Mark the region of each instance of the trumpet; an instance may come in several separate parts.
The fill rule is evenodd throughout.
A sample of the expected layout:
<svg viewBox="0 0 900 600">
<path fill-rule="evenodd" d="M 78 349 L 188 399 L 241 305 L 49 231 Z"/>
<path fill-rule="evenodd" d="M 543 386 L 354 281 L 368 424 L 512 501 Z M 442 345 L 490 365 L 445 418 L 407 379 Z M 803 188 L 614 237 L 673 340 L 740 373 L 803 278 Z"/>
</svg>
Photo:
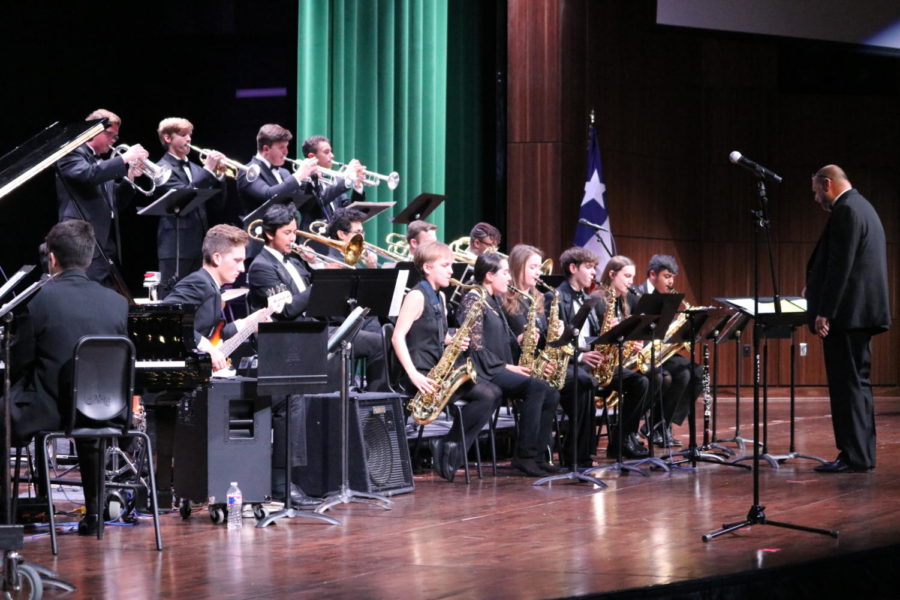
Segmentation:
<svg viewBox="0 0 900 600">
<path fill-rule="evenodd" d="M 241 173 L 246 177 L 247 182 L 253 182 L 260 176 L 260 168 L 258 164 L 244 165 L 237 161 L 223 156 L 215 170 L 216 175 L 223 175 L 236 180 Z M 206 159 L 214 150 L 201 148 L 191 144 L 189 148 L 197 152 L 201 161 L 205 161 Z"/>
<path fill-rule="evenodd" d="M 171 169 L 165 165 L 159 165 L 145 158 L 138 161 L 143 165 L 145 173 L 151 180 L 151 187 L 148 189 L 143 188 L 129 179 L 125 179 L 133 188 L 147 196 L 152 195 L 157 186 L 165 184 L 171 176 Z M 131 148 L 126 144 L 121 144 L 112 148 L 113 155 L 121 156 Z"/>
<path fill-rule="evenodd" d="M 309 253 L 322 261 L 334 264 L 341 268 L 354 268 L 342 260 L 315 251 L 305 244 L 300 244 L 292 243 L 291 248 L 292 252 L 298 253 Z M 262 219 L 257 219 L 248 224 L 246 231 L 250 238 L 265 243 L 266 240 L 262 232 Z M 330 243 L 322 242 L 331 247 L 335 247 L 342 251 L 346 261 L 346 256 L 339 242 L 325 238 Z M 304 232 L 297 231 L 298 234 L 303 234 Z"/>
<path fill-rule="evenodd" d="M 346 171 L 328 169 L 317 165 L 316 172 L 320 180 L 327 185 L 331 186 L 335 185 L 338 181 L 342 180 L 347 188 L 352 188 L 354 184 L 353 180 Z M 302 161 L 285 157 L 285 162 L 291 163 L 293 173 L 299 171 L 302 165 Z"/>
<path fill-rule="evenodd" d="M 393 171 L 387 175 L 380 174 L 369 170 L 362 171 L 362 184 L 368 186 L 378 186 L 382 181 L 386 182 L 387 187 L 391 190 L 395 190 L 399 186 L 400 176 L 398 172 Z M 339 172 L 346 172 L 347 165 L 338 161 L 333 161 L 333 165 L 339 166 Z"/>
</svg>

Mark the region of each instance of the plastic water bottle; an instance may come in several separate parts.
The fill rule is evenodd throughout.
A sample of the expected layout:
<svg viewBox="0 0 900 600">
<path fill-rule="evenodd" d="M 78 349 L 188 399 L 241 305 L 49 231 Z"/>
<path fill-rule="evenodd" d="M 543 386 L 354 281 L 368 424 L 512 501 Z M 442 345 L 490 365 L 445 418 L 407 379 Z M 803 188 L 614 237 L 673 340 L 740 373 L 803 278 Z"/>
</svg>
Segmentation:
<svg viewBox="0 0 900 600">
<path fill-rule="evenodd" d="M 243 524 L 242 517 L 242 493 L 238 486 L 237 482 L 231 482 L 227 494 L 227 530 L 241 529 Z"/>
</svg>

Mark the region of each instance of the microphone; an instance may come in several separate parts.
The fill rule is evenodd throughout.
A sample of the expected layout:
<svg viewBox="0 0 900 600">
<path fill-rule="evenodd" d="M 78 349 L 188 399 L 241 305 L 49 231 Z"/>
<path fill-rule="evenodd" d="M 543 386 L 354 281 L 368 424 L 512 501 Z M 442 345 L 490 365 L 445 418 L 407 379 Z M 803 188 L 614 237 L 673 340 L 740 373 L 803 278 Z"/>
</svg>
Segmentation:
<svg viewBox="0 0 900 600">
<path fill-rule="evenodd" d="M 598 231 L 603 231 L 608 232 L 609 230 L 584 218 L 580 218 L 578 222 L 580 224 Z"/>
<path fill-rule="evenodd" d="M 778 183 L 782 183 L 782 177 L 763 166 L 755 162 L 744 156 L 739 151 L 733 151 L 729 154 L 729 158 L 732 163 L 739 165 L 755 173 L 762 178 L 768 178 Z"/>
</svg>

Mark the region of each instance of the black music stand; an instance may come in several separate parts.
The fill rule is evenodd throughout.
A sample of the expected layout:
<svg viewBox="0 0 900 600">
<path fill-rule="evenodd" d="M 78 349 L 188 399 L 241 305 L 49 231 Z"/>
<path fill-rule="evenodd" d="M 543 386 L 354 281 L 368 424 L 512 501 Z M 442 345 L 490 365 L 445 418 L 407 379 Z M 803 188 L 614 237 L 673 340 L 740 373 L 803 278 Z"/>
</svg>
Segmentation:
<svg viewBox="0 0 900 600">
<path fill-rule="evenodd" d="M 617 416 L 618 422 L 617 457 L 614 463 L 593 468 L 587 472 L 603 470 L 615 470 L 624 472 L 633 471 L 648 477 L 648 473 L 639 468 L 640 464 L 648 463 L 652 465 L 658 466 L 668 472 L 670 467 L 662 460 L 650 457 L 633 461 L 622 461 L 624 434 L 621 411 L 625 403 L 623 384 L 623 377 L 624 369 L 623 364 L 624 342 L 642 340 L 649 337 L 648 331 L 652 332 L 651 324 L 658 321 L 660 315 L 632 315 L 599 336 L 595 341 L 594 345 L 616 345 L 618 354 L 618 393 L 620 401 L 619 413 Z"/>
<path fill-rule="evenodd" d="M 680 460 L 673 461 L 673 464 L 681 464 L 689 461 L 694 468 L 698 462 L 703 462 L 718 465 L 746 468 L 746 466 L 726 461 L 724 457 L 709 451 L 709 446 L 698 446 L 696 442 L 696 401 L 692 397 L 689 409 L 689 444 L 687 449 L 679 452 L 669 454 L 668 457 L 671 461 L 675 457 L 684 457 Z M 683 311 L 688 318 L 682 327 L 669 338 L 676 343 L 688 343 L 690 356 L 690 377 L 689 390 L 693 390 L 695 386 L 696 375 L 695 371 L 696 343 L 701 328 L 709 315 L 709 309 L 705 307 L 695 307 Z"/>
<path fill-rule="evenodd" d="M 396 204 L 394 201 L 386 202 L 362 201 L 356 201 L 345 207 L 348 210 L 353 209 L 365 215 L 362 221 L 364 223 L 377 216 Z"/>
<path fill-rule="evenodd" d="M 392 509 L 393 501 L 380 494 L 356 491 L 350 488 L 349 479 L 349 409 L 350 401 L 349 390 L 350 364 L 352 356 L 352 342 L 362 326 L 365 318 L 369 312 L 368 308 L 356 307 L 331 336 L 328 341 L 327 350 L 330 354 L 340 349 L 341 357 L 341 384 L 340 391 L 341 413 L 341 484 L 339 490 L 328 493 L 325 497 L 324 502 L 315 509 L 316 514 L 322 514 L 327 510 L 339 504 L 359 503 L 372 504 L 388 510 Z"/>
<path fill-rule="evenodd" d="M 300 394 L 323 391 L 327 381 L 325 353 L 327 334 L 325 323 L 301 321 L 284 321 L 268 323 L 260 323 L 257 335 L 259 351 L 257 389 L 259 395 L 270 395 L 274 398 L 281 396 L 285 398 L 285 421 L 284 508 L 268 515 L 258 521 L 256 527 L 263 528 L 282 518 L 312 518 L 338 526 L 340 522 L 326 515 L 296 509 L 291 505 L 292 461 L 292 425 L 291 421 L 294 399 Z"/>
<path fill-rule="evenodd" d="M 175 216 L 175 270 L 171 281 L 160 283 L 171 288 L 180 278 L 180 221 L 184 216 L 188 215 L 221 192 L 217 190 L 188 188 L 186 189 L 171 189 L 149 205 L 137 211 L 138 216 Z"/>
<path fill-rule="evenodd" d="M 447 196 L 427 193 L 423 193 L 411 200 L 405 208 L 398 214 L 391 218 L 391 222 L 397 224 L 408 224 L 416 220 L 425 220 L 446 198 Z"/>
<path fill-rule="evenodd" d="M 753 218 L 753 242 L 752 246 L 753 266 L 753 296 L 752 311 L 755 316 L 753 332 L 754 362 L 754 443 L 760 440 L 760 350 L 763 320 L 777 326 L 785 323 L 778 323 L 782 316 L 773 250 L 770 236 L 771 226 L 768 214 L 768 202 L 764 177 L 764 173 L 758 172 L 756 178 L 757 193 L 759 200 L 759 208 L 751 211 Z M 838 537 L 838 531 L 815 528 L 783 522 L 769 520 L 765 513 L 765 507 L 760 504 L 759 464 L 760 454 L 760 444 L 753 443 L 753 500 L 746 517 L 743 521 L 723 524 L 721 529 L 701 536 L 702 541 L 707 542 L 722 535 L 742 528 L 759 524 L 779 527 Z M 765 316 L 760 313 L 760 294 L 759 239 L 761 231 L 765 235 L 774 300 L 774 312 Z"/>
<path fill-rule="evenodd" d="M 569 480 L 582 481 L 594 484 L 601 488 L 607 488 L 606 484 L 599 479 L 579 470 L 577 463 L 578 448 L 577 441 L 579 410 L 578 405 L 580 401 L 579 388 L 578 358 L 580 354 L 578 339 L 579 333 L 589 315 L 598 301 L 597 297 L 587 297 L 570 324 L 566 325 L 563 335 L 558 340 L 546 344 L 551 347 L 561 347 L 571 344 L 574 350 L 571 362 L 573 366 L 574 377 L 573 384 L 573 409 L 570 421 L 572 440 L 572 459 L 571 468 L 568 472 L 555 474 L 543 477 L 533 482 L 533 487 L 559 480 Z"/>
</svg>

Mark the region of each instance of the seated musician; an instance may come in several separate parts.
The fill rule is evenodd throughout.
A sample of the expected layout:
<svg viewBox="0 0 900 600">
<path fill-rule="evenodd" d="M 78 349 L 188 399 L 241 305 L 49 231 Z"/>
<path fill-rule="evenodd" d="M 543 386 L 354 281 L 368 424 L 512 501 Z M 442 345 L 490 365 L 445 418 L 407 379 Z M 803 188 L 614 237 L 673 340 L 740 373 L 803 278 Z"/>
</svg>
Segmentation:
<svg viewBox="0 0 900 600">
<path fill-rule="evenodd" d="M 227 359 L 210 338 L 221 320 L 223 304 L 221 297 L 221 286 L 233 283 L 244 270 L 245 250 L 249 237 L 245 231 L 231 225 L 221 224 L 211 228 L 205 235 L 202 247 L 204 266 L 179 281 L 163 302 L 167 304 L 186 304 L 195 306 L 194 322 L 195 342 L 197 349 L 210 354 L 213 369 L 217 371 L 228 367 Z M 249 318 L 236 320 L 224 326 L 221 331 L 221 339 L 228 339 L 242 329 L 247 321 L 253 320 Z"/>
<path fill-rule="evenodd" d="M 359 235 L 365 238 L 365 231 L 363 224 L 366 219 L 366 215 L 358 210 L 345 208 L 335 210 L 328 222 L 326 236 L 346 244 L 354 235 Z M 356 267 L 374 268 L 378 267 L 377 257 L 374 252 L 365 251 Z M 335 248 L 329 248 L 329 256 L 338 259 L 343 259 L 341 252 Z"/>
<path fill-rule="evenodd" d="M 409 249 L 409 255 L 413 257 L 418 247 L 432 242 L 437 241 L 437 226 L 422 220 L 416 220 L 409 223 L 407 227 L 407 241 Z"/>
<path fill-rule="evenodd" d="M 474 267 L 474 281 L 486 295 L 483 310 L 472 326 L 467 353 L 473 360 L 480 381 L 487 381 L 499 386 L 505 397 L 521 400 L 518 437 L 515 455 L 511 462 L 512 466 L 529 476 L 538 477 L 559 470 L 547 461 L 546 453 L 550 443 L 552 426 L 559 401 L 559 393 L 542 380 L 531 377 L 528 369 L 518 366 L 514 358 L 514 350 L 519 343 L 509 326 L 502 308 L 502 298 L 508 290 L 510 275 L 507 260 L 498 254 L 492 252 L 479 255 Z M 469 290 L 462 299 L 457 317 L 459 323 L 464 324 L 468 315 L 480 300 L 476 290 Z"/>
<path fill-rule="evenodd" d="M 494 226 L 485 222 L 480 222 L 475 224 L 469 233 L 470 242 L 468 251 L 478 257 L 490 249 L 497 250 L 502 240 L 501 232 Z"/>
<path fill-rule="evenodd" d="M 624 396 L 619 412 L 620 427 L 611 428 L 607 456 L 618 459 L 619 435 L 625 436 L 622 440 L 623 454 L 624 458 L 645 458 L 649 453 L 638 437 L 638 430 L 641 418 L 646 409 L 649 381 L 647 377 L 637 372 L 626 369 L 623 372 L 622 384 Z M 601 333 L 631 315 L 631 310 L 637 301 L 637 297 L 629 292 L 635 272 L 634 262 L 626 256 L 613 256 L 603 268 L 599 289 L 593 293 L 600 298 L 595 308 L 599 318 Z M 610 291 L 616 297 L 611 321 L 604 326 L 603 322 L 607 313 L 607 295 Z M 616 367 L 612 380 L 605 388 L 610 392 L 618 390 L 618 368 Z M 618 360 L 618 351 L 610 350 L 610 354 L 604 360 Z"/>
<path fill-rule="evenodd" d="M 49 272 L 53 277 L 29 302 L 25 311 L 17 320 L 11 361 L 13 386 L 11 392 L 12 436 L 15 444 L 25 444 L 37 431 L 58 430 L 62 427 L 61 403 L 67 398 L 63 375 L 71 363 L 77 341 L 84 335 L 127 335 L 128 306 L 124 297 L 87 278 L 86 271 L 91 263 L 95 244 L 94 232 L 90 223 L 82 220 L 67 220 L 55 225 L 46 236 Z M 79 535 L 94 535 L 97 531 L 98 442 L 79 439 L 76 443 L 85 498 L 86 515 L 77 527 Z M 39 446 L 36 458 L 41 465 L 46 459 L 43 448 Z"/>
<path fill-rule="evenodd" d="M 157 252 L 159 263 L 161 290 L 160 297 L 164 297 L 178 279 L 202 267 L 202 240 L 208 228 L 207 205 L 201 205 L 189 213 L 177 219 L 172 214 L 160 217 L 157 230 Z M 172 174 L 166 182 L 157 186 L 155 197 L 161 196 L 172 189 L 223 189 L 223 176 L 218 176 L 215 172 L 223 155 L 219 152 L 210 152 L 206 158 L 203 167 L 188 161 L 192 140 L 193 124 L 185 118 L 171 117 L 160 121 L 157 132 L 165 153 L 157 162 L 160 166 L 169 166 Z M 213 201 L 216 207 L 224 206 L 224 194 L 220 193 Z"/>
<path fill-rule="evenodd" d="M 452 271 L 453 256 L 449 247 L 442 243 L 434 242 L 419 247 L 414 256 L 414 264 L 423 278 L 404 298 L 391 341 L 398 359 L 404 370 L 401 383 L 406 391 L 412 395 L 417 391 L 426 395 L 435 393 L 438 382 L 426 377 L 430 370 L 439 362 L 452 338 L 448 333 L 445 296 L 439 289 L 448 286 Z M 464 464 L 470 446 L 477 441 L 478 435 L 493 414 L 502 394 L 499 388 L 489 382 L 479 381 L 476 385 L 470 381 L 462 385 L 451 400 L 460 399 L 467 401 L 462 410 L 462 422 L 455 418 L 451 429 L 434 447 L 433 467 L 440 476 L 452 482 L 458 469 Z M 459 350 L 464 351 L 468 346 L 468 336 L 459 341 Z M 462 447 L 463 431 L 467 446 Z"/>
<path fill-rule="evenodd" d="M 655 445 L 662 447 L 683 445 L 672 434 L 672 424 L 681 425 L 689 413 L 691 401 L 701 396 L 703 371 L 702 366 L 694 364 L 695 378 L 691 382 L 691 360 L 677 353 L 662 364 L 662 368 L 666 375 L 666 379 L 672 381 L 663 392 L 662 401 L 662 413 L 656 406 L 652 418 L 654 425 L 651 439 Z M 654 293 L 675 293 L 674 282 L 679 271 L 677 262 L 673 256 L 656 254 L 652 256 L 647 267 L 647 280 L 635 288 L 639 294 Z"/>
</svg>

